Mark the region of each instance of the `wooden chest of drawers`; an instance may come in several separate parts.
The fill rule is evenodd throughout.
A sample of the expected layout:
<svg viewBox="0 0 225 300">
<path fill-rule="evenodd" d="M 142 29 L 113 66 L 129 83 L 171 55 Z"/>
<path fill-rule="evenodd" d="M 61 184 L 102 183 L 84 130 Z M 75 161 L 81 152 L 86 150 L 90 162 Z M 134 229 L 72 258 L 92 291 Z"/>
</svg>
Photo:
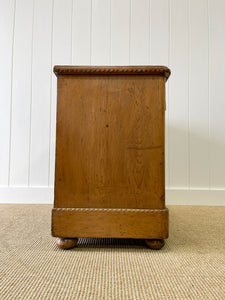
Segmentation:
<svg viewBox="0 0 225 300">
<path fill-rule="evenodd" d="M 52 235 L 58 237 L 57 244 L 60 248 L 70 248 L 75 246 L 79 237 L 97 237 L 134 238 L 145 239 L 148 246 L 154 249 L 160 249 L 164 244 L 164 238 L 168 238 L 168 210 L 165 206 L 165 168 L 164 159 L 165 93 L 165 83 L 170 74 L 170 70 L 166 67 L 148 66 L 111 67 L 55 66 L 54 71 L 57 76 L 57 123 L 54 207 L 52 211 Z"/>
</svg>

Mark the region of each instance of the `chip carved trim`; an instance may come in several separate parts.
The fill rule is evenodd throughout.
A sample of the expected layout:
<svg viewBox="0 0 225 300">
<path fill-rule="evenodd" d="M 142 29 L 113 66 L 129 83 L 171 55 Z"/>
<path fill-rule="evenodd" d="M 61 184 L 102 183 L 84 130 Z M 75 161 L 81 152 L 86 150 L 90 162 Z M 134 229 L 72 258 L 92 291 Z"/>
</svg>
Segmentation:
<svg viewBox="0 0 225 300">
<path fill-rule="evenodd" d="M 138 212 L 155 213 L 163 213 L 169 210 L 167 208 L 161 209 L 145 209 L 125 208 L 53 208 L 53 211 L 68 211 L 73 212 L 71 211 L 86 212 L 123 212 Z"/>
<path fill-rule="evenodd" d="M 61 75 L 92 75 L 90 74 L 97 75 L 147 75 L 162 76 L 164 76 L 167 80 L 171 73 L 170 69 L 164 66 L 54 66 L 54 72 L 56 76 Z"/>
</svg>

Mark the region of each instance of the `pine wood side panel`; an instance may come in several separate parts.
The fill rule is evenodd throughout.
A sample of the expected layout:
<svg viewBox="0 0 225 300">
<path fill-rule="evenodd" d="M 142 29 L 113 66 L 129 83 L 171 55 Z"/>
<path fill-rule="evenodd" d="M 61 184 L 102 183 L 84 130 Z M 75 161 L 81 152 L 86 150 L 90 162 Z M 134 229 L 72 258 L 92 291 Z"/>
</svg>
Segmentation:
<svg viewBox="0 0 225 300">
<path fill-rule="evenodd" d="M 81 207 L 146 208 L 163 208 L 165 204 L 164 159 L 164 120 L 165 98 L 165 78 L 160 76 L 140 76 L 136 75 L 128 76 L 96 76 L 72 76 L 58 75 L 57 133 L 56 150 L 55 195 L 54 207 Z"/>
</svg>

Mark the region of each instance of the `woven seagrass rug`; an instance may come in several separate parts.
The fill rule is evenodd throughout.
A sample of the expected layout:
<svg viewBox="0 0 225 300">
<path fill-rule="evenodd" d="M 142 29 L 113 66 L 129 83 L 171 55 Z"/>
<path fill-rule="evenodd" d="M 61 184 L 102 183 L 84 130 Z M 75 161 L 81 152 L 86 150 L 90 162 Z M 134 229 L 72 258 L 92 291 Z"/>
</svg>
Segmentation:
<svg viewBox="0 0 225 300">
<path fill-rule="evenodd" d="M 94 299 L 98 300 L 143 299 L 199 299 L 225 299 L 225 207 L 210 207 L 170 206 L 170 236 L 163 249 L 156 251 L 146 248 L 143 240 L 119 239 L 79 239 L 78 247 L 70 250 L 59 250 L 55 244 L 55 238 L 51 238 L 51 205 L 10 205 L 1 204 L 0 209 L 0 299 L 63 299 Z"/>
</svg>

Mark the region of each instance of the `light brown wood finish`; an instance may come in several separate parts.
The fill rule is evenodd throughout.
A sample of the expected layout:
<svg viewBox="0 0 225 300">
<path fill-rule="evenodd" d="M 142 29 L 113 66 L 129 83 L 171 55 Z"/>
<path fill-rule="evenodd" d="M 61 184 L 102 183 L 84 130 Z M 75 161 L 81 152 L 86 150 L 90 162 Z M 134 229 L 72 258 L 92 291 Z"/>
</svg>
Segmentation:
<svg viewBox="0 0 225 300">
<path fill-rule="evenodd" d="M 76 238 L 69 239 L 67 238 L 57 238 L 56 243 L 58 247 L 59 248 L 64 249 L 68 249 L 73 248 L 77 245 L 78 239 Z"/>
<path fill-rule="evenodd" d="M 146 239 L 145 242 L 148 247 L 154 250 L 159 250 L 165 245 L 165 241 L 162 239 Z"/>
<path fill-rule="evenodd" d="M 58 77 L 56 157 L 55 182 L 55 196 L 52 223 L 53 235 L 63 237 L 103 237 L 127 237 L 153 239 L 160 239 L 168 237 L 168 213 L 161 213 L 165 208 L 164 149 L 165 82 L 171 72 L 165 67 L 71 67 L 55 67 L 55 72 Z M 108 208 L 108 211 L 90 210 L 85 211 L 81 208 L 97 209 Z M 143 209 L 155 210 L 154 214 L 141 211 Z M 76 208 L 79 210 L 57 210 L 60 208 Z M 118 212 L 114 211 L 115 207 L 122 210 Z M 125 212 L 126 208 L 134 211 Z M 112 226 L 114 221 L 118 226 Z"/>
<path fill-rule="evenodd" d="M 147 208 L 164 207 L 164 165 L 164 94 L 159 92 L 164 85 L 164 78 L 132 75 L 116 77 L 104 76 L 83 77 L 77 76 L 58 76 L 58 106 L 57 127 L 55 203 L 56 207 L 114 207 Z"/>
<path fill-rule="evenodd" d="M 158 238 L 162 239 L 168 237 L 168 209 L 126 209 L 92 208 L 56 208 L 52 210 L 54 226 L 53 231 L 53 235 L 67 238 L 76 237 L 98 237 L 105 238 L 109 237 L 120 238 L 137 238 L 154 239 Z"/>
</svg>

